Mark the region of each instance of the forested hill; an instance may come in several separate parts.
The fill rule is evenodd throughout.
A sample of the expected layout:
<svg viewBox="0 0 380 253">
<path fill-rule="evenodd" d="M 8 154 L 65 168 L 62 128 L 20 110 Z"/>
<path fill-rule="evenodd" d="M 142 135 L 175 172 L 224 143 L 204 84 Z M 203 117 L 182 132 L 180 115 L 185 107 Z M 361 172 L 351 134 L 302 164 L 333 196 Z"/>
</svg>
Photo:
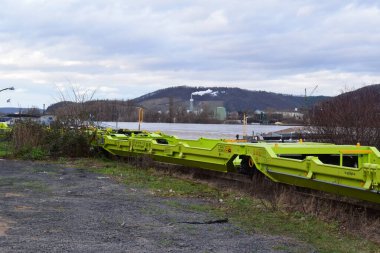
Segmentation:
<svg viewBox="0 0 380 253">
<path fill-rule="evenodd" d="M 212 119 L 216 108 L 222 106 L 234 117 L 241 118 L 242 112 L 252 113 L 256 110 L 263 110 L 267 112 L 294 110 L 294 108 L 303 108 L 307 106 L 311 111 L 313 125 L 331 125 L 335 117 L 337 121 L 336 125 L 341 126 L 343 118 L 351 128 L 354 124 L 377 125 L 380 113 L 380 85 L 371 85 L 354 91 L 345 93 L 335 97 L 327 97 L 323 96 L 309 97 L 286 95 L 260 91 L 253 91 L 236 88 L 210 87 L 191 87 L 181 86 L 158 90 L 132 100 L 94 100 L 79 104 L 71 102 L 62 102 L 49 106 L 47 113 L 57 114 L 85 110 L 84 115 L 90 115 L 98 120 L 105 121 L 136 121 L 138 117 L 138 107 L 144 108 L 144 122 L 171 122 L 175 122 L 208 123 Z M 193 100 L 193 113 L 189 113 L 191 96 Z"/>
<path fill-rule="evenodd" d="M 258 109 L 263 110 L 270 108 L 278 110 L 292 110 L 295 108 L 308 107 L 327 98 L 326 96 L 315 96 L 309 97 L 305 100 L 305 96 L 294 96 L 262 91 L 258 91 L 246 90 L 238 88 L 214 87 L 196 87 L 179 86 L 159 90 L 134 99 L 135 104 L 148 105 L 153 106 L 155 102 L 160 103 L 163 98 L 172 98 L 177 102 L 182 101 L 188 103 L 192 93 L 195 105 L 201 101 L 218 101 L 225 107 L 227 111 L 250 111 Z"/>
</svg>

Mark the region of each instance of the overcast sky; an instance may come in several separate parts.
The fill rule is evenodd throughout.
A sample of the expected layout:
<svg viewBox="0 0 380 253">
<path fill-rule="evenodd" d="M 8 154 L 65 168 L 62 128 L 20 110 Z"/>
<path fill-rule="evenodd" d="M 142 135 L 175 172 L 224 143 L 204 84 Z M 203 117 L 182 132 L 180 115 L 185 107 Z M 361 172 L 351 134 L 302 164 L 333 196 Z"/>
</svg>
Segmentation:
<svg viewBox="0 0 380 253">
<path fill-rule="evenodd" d="M 48 105 L 60 100 L 60 89 L 68 98 L 71 87 L 81 91 L 95 91 L 95 99 L 130 99 L 163 88 L 181 85 L 196 86 L 219 86 L 238 87 L 251 90 L 261 90 L 298 95 L 302 95 L 306 87 L 308 92 L 318 85 L 314 95 L 335 95 L 347 88 L 357 88 L 374 83 L 380 83 L 380 1 L 330 1 L 220 0 L 114 0 L 58 0 L 0 0 L 0 89 L 14 85 L 15 91 L 4 91 L 0 93 L 0 106 L 26 107 Z"/>
</svg>

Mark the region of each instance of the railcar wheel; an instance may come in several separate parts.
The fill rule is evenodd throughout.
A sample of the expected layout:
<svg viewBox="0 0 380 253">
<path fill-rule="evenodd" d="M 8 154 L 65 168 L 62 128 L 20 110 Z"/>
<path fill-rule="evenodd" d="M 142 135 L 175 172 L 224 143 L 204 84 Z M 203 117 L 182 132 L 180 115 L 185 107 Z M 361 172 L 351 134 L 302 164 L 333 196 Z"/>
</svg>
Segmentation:
<svg viewBox="0 0 380 253">
<path fill-rule="evenodd" d="M 251 178 L 256 173 L 256 169 L 255 165 L 253 161 L 250 157 L 246 156 L 245 156 L 240 159 L 242 159 L 241 162 L 240 167 L 238 171 L 239 173 L 250 176 Z"/>
</svg>

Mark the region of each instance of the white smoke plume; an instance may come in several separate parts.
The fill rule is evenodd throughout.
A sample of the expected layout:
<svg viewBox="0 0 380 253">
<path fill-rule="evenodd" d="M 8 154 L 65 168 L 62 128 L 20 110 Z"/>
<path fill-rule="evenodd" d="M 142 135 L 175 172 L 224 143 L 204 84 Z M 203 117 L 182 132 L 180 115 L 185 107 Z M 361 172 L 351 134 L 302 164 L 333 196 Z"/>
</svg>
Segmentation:
<svg viewBox="0 0 380 253">
<path fill-rule="evenodd" d="M 213 96 L 217 96 L 218 91 L 213 92 L 211 89 L 208 89 L 204 91 L 197 91 L 192 93 L 193 97 L 195 95 L 202 96 L 208 94 L 212 95 Z"/>
</svg>

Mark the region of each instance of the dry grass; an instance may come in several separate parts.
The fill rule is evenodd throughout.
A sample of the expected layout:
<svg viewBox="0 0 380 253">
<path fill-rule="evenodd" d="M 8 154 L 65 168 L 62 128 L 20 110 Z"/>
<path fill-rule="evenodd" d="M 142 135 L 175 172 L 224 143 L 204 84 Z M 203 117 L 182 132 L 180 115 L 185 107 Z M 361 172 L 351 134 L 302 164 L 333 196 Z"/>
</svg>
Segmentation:
<svg viewBox="0 0 380 253">
<path fill-rule="evenodd" d="M 277 200 L 278 205 L 287 210 L 295 211 L 301 211 L 304 213 L 312 215 L 322 220 L 329 222 L 338 222 L 340 229 L 346 233 L 360 235 L 365 238 L 380 244 L 380 234 L 378 230 L 380 226 L 380 216 L 378 211 L 361 207 L 356 205 L 328 199 L 321 198 L 320 196 L 305 196 L 299 193 L 289 190 L 285 190 Z"/>
<path fill-rule="evenodd" d="M 137 158 L 127 158 L 134 165 L 143 168 L 147 166 L 151 167 L 153 166 L 168 175 L 187 179 L 191 178 L 214 187 L 237 190 L 247 193 L 260 201 L 261 205 L 270 212 L 282 212 L 284 213 L 297 212 L 314 217 L 325 222 L 331 222 L 336 223 L 342 233 L 363 237 L 380 245 L 380 234 L 379 230 L 380 224 L 380 212 L 375 210 L 369 209 L 345 202 L 338 196 L 318 191 L 301 189 L 293 186 L 275 183 L 268 179 L 260 175 L 255 176 L 250 183 L 244 183 L 222 179 L 217 179 L 207 173 L 205 175 L 202 170 L 167 164 L 156 163 L 147 157 L 141 157 Z"/>
<path fill-rule="evenodd" d="M 380 234 L 379 230 L 380 224 L 380 214 L 379 209 L 375 209 L 363 207 L 354 201 L 351 203 L 346 202 L 347 199 L 332 194 L 311 190 L 306 190 L 292 186 L 275 183 L 262 176 L 259 176 L 253 179 L 253 186 L 246 186 L 245 190 L 249 192 L 254 196 L 265 201 L 268 209 L 273 210 L 277 210 L 287 212 L 300 212 L 317 218 L 326 222 L 336 222 L 342 232 L 354 235 L 359 235 L 380 245 Z"/>
<path fill-rule="evenodd" d="M 44 140 L 45 132 L 45 130 L 39 125 L 35 123 L 31 122 L 22 122 L 15 125 L 12 131 L 12 138 L 11 140 L 13 151 L 16 154 L 24 152 L 26 150 L 34 148 L 32 147 L 37 147 L 42 145 Z"/>
</svg>

